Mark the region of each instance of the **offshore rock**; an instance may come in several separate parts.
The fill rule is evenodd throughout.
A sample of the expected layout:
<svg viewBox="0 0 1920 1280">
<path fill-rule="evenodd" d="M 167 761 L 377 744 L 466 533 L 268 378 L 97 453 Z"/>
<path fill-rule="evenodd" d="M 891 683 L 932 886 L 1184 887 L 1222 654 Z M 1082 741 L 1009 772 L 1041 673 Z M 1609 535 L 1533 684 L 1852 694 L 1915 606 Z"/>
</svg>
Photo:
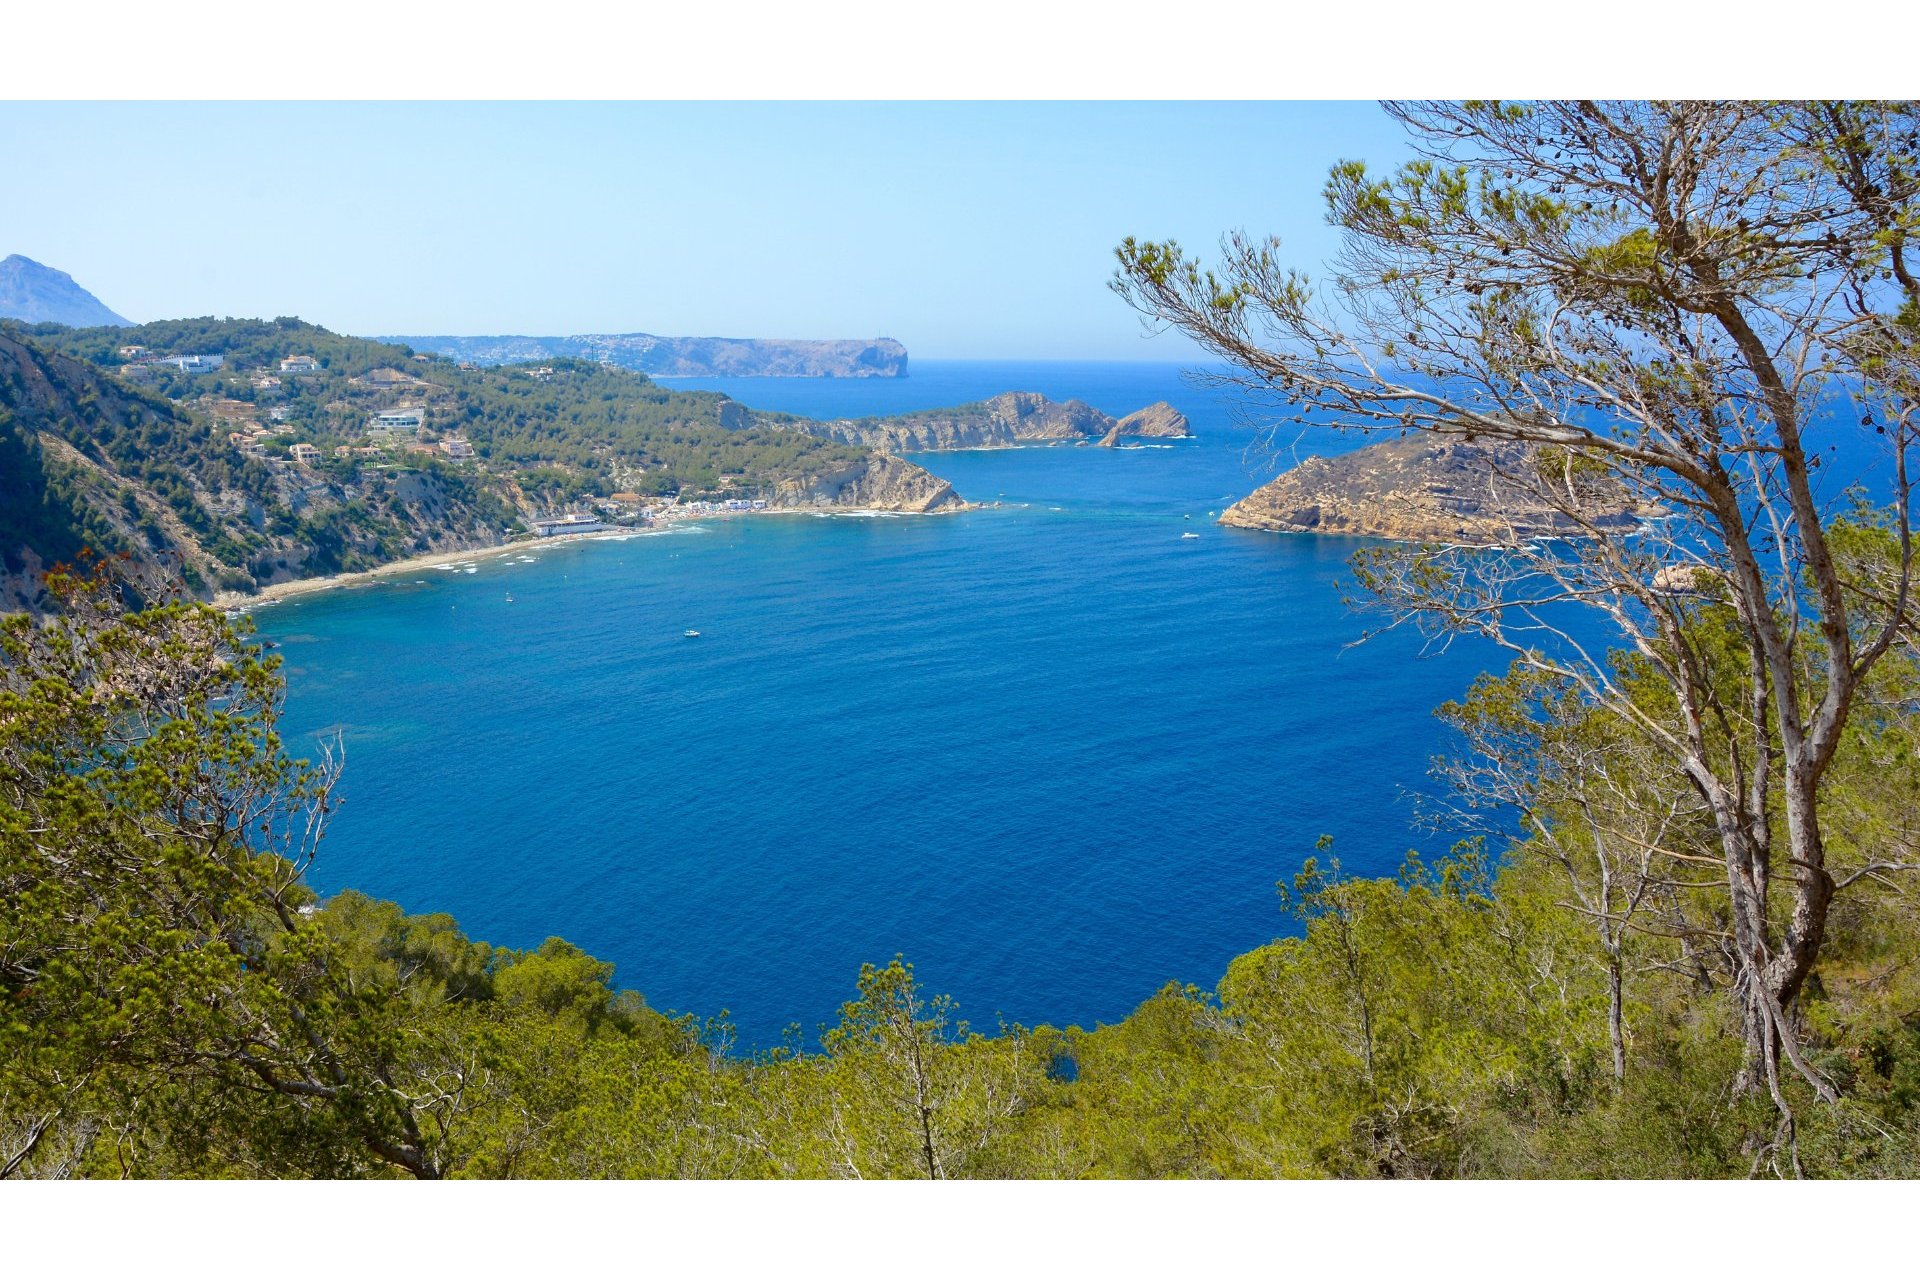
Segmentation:
<svg viewBox="0 0 1920 1280">
<path fill-rule="evenodd" d="M 1162 402 L 1118 420 L 1078 400 L 1055 402 L 1034 392 L 1007 392 L 973 404 L 888 417 L 814 421 L 782 415 L 765 419 L 769 425 L 798 429 L 839 442 L 862 446 L 892 454 L 1046 444 L 1107 443 L 1115 434 L 1182 438 L 1191 434 L 1185 416 Z"/>
<path fill-rule="evenodd" d="M 1222 525 L 1264 530 L 1372 537 L 1398 541 L 1510 545 L 1540 536 L 1568 536 L 1580 533 L 1579 525 L 1529 491 L 1525 479 L 1541 467 L 1537 449 L 1520 443 L 1477 443 L 1423 433 L 1367 446 L 1339 456 L 1309 458 L 1227 509 L 1218 520 Z M 1625 527 L 1660 513 L 1656 509 L 1635 505 L 1613 485 L 1597 484 L 1582 494 L 1582 515 L 1603 527 Z"/>
<path fill-rule="evenodd" d="M 1117 422 L 1099 442 L 1102 447 L 1117 447 L 1121 440 L 1133 438 L 1150 439 L 1189 438 L 1192 434 L 1186 416 L 1165 401 L 1160 401 L 1128 415 Z"/>
</svg>

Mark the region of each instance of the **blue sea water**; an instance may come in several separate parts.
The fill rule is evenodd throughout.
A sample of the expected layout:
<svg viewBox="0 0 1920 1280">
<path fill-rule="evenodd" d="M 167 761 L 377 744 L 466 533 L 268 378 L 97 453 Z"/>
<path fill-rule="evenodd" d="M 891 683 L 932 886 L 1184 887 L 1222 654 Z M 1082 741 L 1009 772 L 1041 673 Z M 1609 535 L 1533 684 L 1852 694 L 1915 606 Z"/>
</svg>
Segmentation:
<svg viewBox="0 0 1920 1280">
<path fill-rule="evenodd" d="M 904 380 L 675 380 L 720 389 L 753 406 L 837 417 L 940 406 L 1016 389 L 1079 397 L 1117 414 L 1165 397 L 1190 414 L 1198 440 L 1138 449 L 1050 448 L 929 455 L 917 459 L 990 508 L 947 517 L 757 516 L 558 547 L 291 601 L 257 614 L 291 681 L 284 730 L 297 751 L 337 732 L 346 746 L 344 801 L 311 878 L 323 892 L 350 886 L 418 911 L 450 911 L 473 937 L 524 948 L 557 934 L 608 960 L 657 1007 L 708 1015 L 727 1009 L 749 1045 L 833 1021 L 862 963 L 903 954 L 976 1025 L 1112 1022 L 1170 980 L 1214 985 L 1232 957 L 1287 931 L 1273 892 L 1327 832 L 1351 871 L 1389 873 L 1421 836 L 1408 800 L 1444 736 L 1430 712 L 1494 657 L 1467 647 L 1426 659 L 1400 634 L 1351 648 L 1365 626 L 1340 601 L 1353 541 L 1224 530 L 1210 516 L 1272 474 L 1275 464 L 1218 393 L 1187 384 L 1176 366 L 919 362 Z"/>
</svg>

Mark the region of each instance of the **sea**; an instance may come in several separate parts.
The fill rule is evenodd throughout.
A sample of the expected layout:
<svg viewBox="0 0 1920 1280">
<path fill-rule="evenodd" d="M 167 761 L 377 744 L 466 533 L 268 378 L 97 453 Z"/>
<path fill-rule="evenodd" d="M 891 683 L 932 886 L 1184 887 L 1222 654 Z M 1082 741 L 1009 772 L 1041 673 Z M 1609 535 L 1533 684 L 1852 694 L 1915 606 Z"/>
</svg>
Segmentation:
<svg viewBox="0 0 1920 1280">
<path fill-rule="evenodd" d="M 1189 415 L 1197 438 L 1118 449 L 1044 447 L 917 456 L 980 509 L 948 516 L 749 515 L 557 546 L 290 600 L 255 613 L 290 682 L 282 732 L 296 754 L 343 748 L 342 801 L 309 879 L 326 894 L 350 887 L 420 912 L 450 912 L 471 937 L 523 949 L 558 935 L 607 961 L 657 1009 L 726 1018 L 748 1049 L 814 1038 L 853 994 L 860 965 L 906 957 L 926 992 L 950 994 L 974 1028 L 1112 1023 L 1170 982 L 1215 987 L 1233 958 L 1292 930 L 1275 894 L 1325 835 L 1349 873 L 1391 874 L 1410 849 L 1443 852 L 1451 837 L 1420 824 L 1431 759 L 1452 745 L 1432 712 L 1499 657 L 1470 643 L 1432 654 L 1410 633 L 1363 638 L 1376 623 L 1344 602 L 1356 540 L 1223 529 L 1214 517 L 1300 455 L 1354 447 L 1354 440 L 1273 428 L 1276 414 L 1171 364 L 917 361 L 905 379 L 673 379 L 668 386 L 722 390 L 748 406 L 835 418 L 943 407 L 1014 389 L 1082 399 L 1117 416 L 1164 398 Z"/>
</svg>

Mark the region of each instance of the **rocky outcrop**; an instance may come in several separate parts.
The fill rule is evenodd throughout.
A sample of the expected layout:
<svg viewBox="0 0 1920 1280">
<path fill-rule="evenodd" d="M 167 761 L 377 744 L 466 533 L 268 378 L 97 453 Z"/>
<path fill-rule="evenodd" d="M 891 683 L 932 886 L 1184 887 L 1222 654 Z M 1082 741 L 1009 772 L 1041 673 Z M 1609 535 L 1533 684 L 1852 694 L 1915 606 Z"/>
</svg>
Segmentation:
<svg viewBox="0 0 1920 1280">
<path fill-rule="evenodd" d="M 819 421 L 783 417 L 768 424 L 798 429 L 836 441 L 894 454 L 1045 444 L 1106 442 L 1118 432 L 1122 435 L 1190 436 L 1185 417 L 1163 402 L 1118 420 L 1080 401 L 1055 402 L 1033 392 L 1007 392 L 973 404 L 889 417 Z"/>
<path fill-rule="evenodd" d="M 542 337 L 514 335 L 482 336 L 427 335 L 386 337 L 381 340 L 485 366 L 560 358 L 576 358 L 661 376 L 898 377 L 907 373 L 908 353 L 902 344 L 892 338 L 824 340 L 682 337 L 632 333 Z"/>
<path fill-rule="evenodd" d="M 808 480 L 784 482 L 773 496 L 776 506 L 879 510 L 919 514 L 955 512 L 968 508 L 949 483 L 906 460 L 876 452 L 850 465 Z"/>
<path fill-rule="evenodd" d="M 1338 456 L 1309 458 L 1226 510 L 1218 520 L 1223 525 L 1254 529 L 1373 537 L 1399 541 L 1502 545 L 1545 535 L 1568 535 L 1580 532 L 1576 523 L 1532 493 L 1526 477 L 1538 473 L 1540 462 L 1532 447 L 1509 443 L 1486 444 L 1421 434 L 1375 444 Z M 1582 515 L 1605 527 L 1627 525 L 1659 513 L 1633 504 L 1617 488 L 1597 483 L 1582 494 Z"/>
<path fill-rule="evenodd" d="M 0 317 L 17 319 L 30 323 L 54 322 L 74 327 L 127 326 L 130 322 L 108 308 L 67 274 L 18 254 L 13 254 L 0 261 Z"/>
<path fill-rule="evenodd" d="M 1116 448 L 1121 441 L 1129 438 L 1152 439 L 1186 438 L 1192 435 L 1186 416 L 1165 401 L 1161 401 L 1134 412 L 1119 420 L 1099 442 L 1101 447 Z"/>
</svg>

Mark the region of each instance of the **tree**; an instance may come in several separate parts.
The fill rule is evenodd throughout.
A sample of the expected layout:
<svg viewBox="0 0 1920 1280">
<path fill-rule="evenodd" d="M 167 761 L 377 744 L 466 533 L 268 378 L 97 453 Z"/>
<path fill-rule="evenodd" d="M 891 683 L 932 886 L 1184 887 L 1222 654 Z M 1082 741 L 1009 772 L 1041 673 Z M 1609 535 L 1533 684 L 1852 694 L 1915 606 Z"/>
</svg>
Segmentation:
<svg viewBox="0 0 1920 1280">
<path fill-rule="evenodd" d="M 1327 295 L 1284 265 L 1277 242 L 1230 235 L 1211 269 L 1172 243 L 1124 242 L 1114 286 L 1126 299 L 1235 365 L 1240 383 L 1283 401 L 1288 420 L 1492 442 L 1489 487 L 1549 504 L 1582 536 L 1573 545 L 1512 546 L 1495 555 L 1427 547 L 1370 551 L 1359 564 L 1362 585 L 1391 618 L 1441 636 L 1477 634 L 1506 647 L 1524 668 L 1566 683 L 1669 761 L 1711 815 L 1720 865 L 1723 938 L 1738 992 L 1748 1053 L 1741 1084 L 1768 1092 L 1793 1133 L 1777 1065 L 1783 1055 L 1822 1099 L 1837 1093 L 1803 1055 L 1793 1010 L 1820 952 L 1840 884 L 1825 832 L 1822 790 L 1872 670 L 1913 627 L 1911 489 L 1920 293 L 1908 256 L 1920 215 L 1920 110 L 1909 103 L 1467 103 L 1391 105 L 1418 157 L 1384 180 L 1356 162 L 1334 168 L 1325 195 L 1345 243 Z M 1839 495 L 1821 491 L 1843 428 L 1856 417 L 1888 473 L 1878 521 L 1893 551 L 1870 576 L 1851 566 L 1833 529 Z M 1618 665 L 1579 639 L 1566 606 L 1594 609 L 1665 694 L 1664 705 L 1623 687 Z M 1623 499 L 1668 518 L 1622 524 L 1604 518 Z M 1728 645 L 1700 617 L 1717 608 L 1733 619 Z"/>
<path fill-rule="evenodd" d="M 53 581 L 66 612 L 42 626 L 15 614 L 0 633 L 0 1021 L 0 1174 L 119 1170 L 124 1173 L 260 1172 L 335 1175 L 385 1168 L 433 1178 L 445 1171 L 431 1136 L 455 1098 L 422 1074 L 387 988 L 356 983 L 302 878 L 331 813 L 335 768 L 289 759 L 273 730 L 283 689 L 273 666 L 217 610 L 178 602 L 123 616 L 110 579 Z"/>
<path fill-rule="evenodd" d="M 1518 664 L 1505 677 L 1479 677 L 1465 701 L 1445 703 L 1436 714 L 1458 731 L 1467 751 L 1436 762 L 1435 772 L 1448 786 L 1448 815 L 1489 837 L 1504 834 L 1497 823 L 1482 822 L 1485 812 L 1518 813 L 1528 839 L 1527 851 L 1556 867 L 1570 896 L 1565 905 L 1589 922 L 1599 947 L 1608 990 L 1607 1025 L 1614 1082 L 1624 1083 L 1628 1068 L 1627 977 L 1635 932 L 1661 933 L 1680 939 L 1684 948 L 1693 933 L 1677 897 L 1687 887 L 1664 873 L 1679 848 L 1691 849 L 1703 807 L 1630 728 L 1601 708 L 1588 705 L 1568 682 Z"/>
<path fill-rule="evenodd" d="M 1021 1108 L 1034 1066 L 1022 1028 L 1014 1027 L 992 1046 L 955 1019 L 953 1003 L 947 996 L 922 997 L 909 966 L 897 958 L 883 969 L 868 963 L 860 970 L 858 999 L 843 1005 L 841 1022 L 821 1038 L 832 1063 L 828 1087 L 832 1090 L 829 1134 L 842 1172 L 854 1176 L 911 1176 L 938 1179 L 963 1174 L 966 1159 L 987 1145 L 1007 1120 Z"/>
</svg>

